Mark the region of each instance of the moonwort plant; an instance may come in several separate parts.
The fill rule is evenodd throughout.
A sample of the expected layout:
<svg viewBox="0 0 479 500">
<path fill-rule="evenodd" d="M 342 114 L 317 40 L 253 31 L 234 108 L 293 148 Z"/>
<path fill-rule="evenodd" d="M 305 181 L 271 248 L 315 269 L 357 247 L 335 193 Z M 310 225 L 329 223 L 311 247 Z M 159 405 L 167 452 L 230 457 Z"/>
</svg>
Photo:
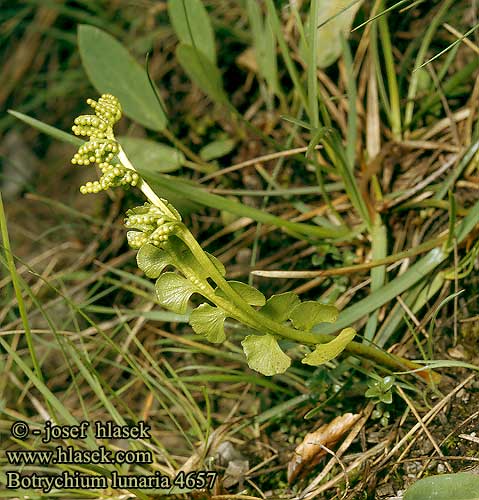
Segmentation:
<svg viewBox="0 0 479 500">
<path fill-rule="evenodd" d="M 197 294 L 208 300 L 191 311 L 189 322 L 194 332 L 214 343 L 222 343 L 226 338 L 224 323 L 228 317 L 244 325 L 247 334 L 241 342 L 249 367 L 267 376 L 283 373 L 291 365 L 291 359 L 280 347 L 278 340 L 291 340 L 311 348 L 301 361 L 309 365 L 318 366 L 336 357 L 344 350 L 369 359 L 385 367 L 398 370 L 411 369 L 421 370 L 419 365 L 371 346 L 354 342 L 355 330 L 350 327 L 344 328 L 337 336 L 311 332 L 314 325 L 324 322 L 334 323 L 339 315 L 336 307 L 313 301 L 301 302 L 298 296 L 291 292 L 274 295 L 267 299 L 259 290 L 242 282 L 225 280 L 226 271 L 222 263 L 212 255 L 204 251 L 183 222 L 179 213 L 168 201 L 157 196 L 148 184 L 137 172 L 114 135 L 113 128 L 122 116 L 121 106 L 117 98 L 110 94 L 104 94 L 97 101 L 87 100 L 95 115 L 82 115 L 75 119 L 72 129 L 75 135 L 89 138 L 72 158 L 74 165 L 97 165 L 102 174 L 99 180 L 87 183 L 79 188 L 83 194 L 94 193 L 114 187 L 137 186 L 149 200 L 141 206 L 129 210 L 125 221 L 129 245 L 137 251 L 137 265 L 149 278 L 156 279 L 156 294 L 159 304 L 172 311 L 183 314 L 187 312 L 190 296 Z M 178 272 L 164 271 L 171 266 Z"/>
</svg>

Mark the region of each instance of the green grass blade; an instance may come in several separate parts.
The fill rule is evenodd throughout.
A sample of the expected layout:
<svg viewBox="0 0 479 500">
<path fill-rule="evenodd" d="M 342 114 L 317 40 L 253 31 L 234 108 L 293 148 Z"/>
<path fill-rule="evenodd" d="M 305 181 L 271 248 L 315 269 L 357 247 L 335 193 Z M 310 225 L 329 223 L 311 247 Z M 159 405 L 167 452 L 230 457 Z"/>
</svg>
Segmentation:
<svg viewBox="0 0 479 500">
<path fill-rule="evenodd" d="M 448 256 L 449 254 L 438 248 L 432 250 L 424 257 L 410 268 L 409 270 L 369 296 L 342 311 L 337 322 L 333 325 L 325 327 L 321 327 L 316 330 L 322 333 L 331 333 L 350 325 L 359 319 L 385 304 L 413 286 L 419 281 L 437 268 Z"/>
<path fill-rule="evenodd" d="M 77 147 L 81 146 L 85 141 L 75 136 L 43 122 L 20 112 L 12 110 L 8 110 L 8 113 L 25 123 L 50 136 L 55 139 L 65 142 L 69 143 Z"/>
<path fill-rule="evenodd" d="M 372 260 L 378 260 L 387 257 L 387 231 L 385 226 L 382 222 L 380 215 L 376 214 L 376 219 L 371 231 L 372 249 Z M 378 266 L 371 269 L 371 282 L 370 289 L 372 293 L 382 289 L 384 285 L 386 277 L 386 266 Z M 377 328 L 379 311 L 375 310 L 370 316 L 365 329 L 364 338 L 365 341 L 373 341 Z"/>
<path fill-rule="evenodd" d="M 27 366 L 25 362 L 15 351 L 11 349 L 10 345 L 0 336 L 0 343 L 8 354 L 12 357 L 18 366 L 41 394 L 48 403 L 57 413 L 62 419 L 62 424 L 77 425 L 78 422 L 67 409 L 63 402 L 58 399 L 45 384 L 41 378 L 37 376 L 35 372 Z"/>
<path fill-rule="evenodd" d="M 443 18 L 450 10 L 451 5 L 454 3 L 454 0 L 445 0 L 438 12 L 429 25 L 424 36 L 415 61 L 415 69 L 421 66 L 424 60 L 436 30 L 438 29 Z M 407 97 L 408 101 L 406 105 L 404 122 L 407 129 L 409 129 L 412 123 L 415 104 L 416 95 L 418 87 L 419 77 L 419 72 L 413 72 L 411 75 Z"/>
<path fill-rule="evenodd" d="M 381 41 L 382 51 L 384 56 L 389 92 L 390 115 L 391 127 L 394 139 L 398 142 L 401 138 L 401 115 L 400 98 L 398 84 L 395 67 L 393 51 L 388 23 L 388 15 L 380 16 L 378 23 L 379 25 L 379 32 Z"/>
<path fill-rule="evenodd" d="M 429 59 L 420 66 L 415 68 L 414 71 L 416 71 L 422 68 L 453 48 L 460 43 L 471 34 L 479 28 L 479 23 L 470 28 L 464 35 L 463 35 L 458 39 L 456 40 L 447 47 L 431 58 Z"/>
<path fill-rule="evenodd" d="M 270 91 L 280 97 L 281 102 L 284 102 L 284 96 L 279 84 L 276 49 L 276 39 L 272 30 L 269 12 L 265 19 L 261 11 L 260 4 L 255 0 L 247 0 L 246 5 L 247 14 L 253 40 L 253 46 L 258 67 L 258 71 L 267 83 Z"/>
<path fill-rule="evenodd" d="M 308 224 L 292 222 L 275 216 L 257 209 L 223 197 L 213 194 L 189 184 L 178 182 L 178 179 L 163 175 L 155 175 L 148 173 L 145 176 L 147 180 L 161 189 L 166 188 L 177 194 L 187 198 L 194 202 L 220 210 L 224 210 L 239 216 L 249 217 L 257 221 L 276 226 L 300 235 L 310 237 L 315 239 L 320 238 L 346 238 L 349 233 L 349 229 L 342 227 L 335 229 L 318 227 Z"/>
<path fill-rule="evenodd" d="M 466 82 L 470 81 L 470 79 L 479 66 L 479 57 L 478 57 L 454 72 L 450 78 L 443 83 L 442 87 L 442 91 L 446 96 L 462 85 Z M 440 92 L 437 90 L 423 100 L 418 110 L 413 117 L 413 125 L 441 100 Z"/>
<path fill-rule="evenodd" d="M 312 0 L 310 5 L 309 16 L 307 55 L 307 61 L 308 99 L 311 123 L 313 127 L 318 128 L 319 124 L 318 90 L 317 71 L 317 62 L 318 32 L 317 23 L 319 8 L 319 0 Z"/>
<path fill-rule="evenodd" d="M 395 333 L 404 318 L 405 312 L 403 308 L 399 302 L 396 302 L 388 313 L 388 314 L 377 333 L 374 340 L 375 345 L 379 347 L 383 348 Z M 428 279 L 424 279 L 407 291 L 403 293 L 401 297 L 404 303 L 412 310 L 415 302 L 424 287 L 428 285 Z"/>
<path fill-rule="evenodd" d="M 389 12 L 390 12 L 398 8 L 405 3 L 407 3 L 411 1 L 409 0 L 401 0 L 390 7 L 382 11 L 376 15 L 368 19 L 362 23 L 352 29 L 353 32 L 360 29 L 365 26 L 369 23 L 376 20 Z"/>
<path fill-rule="evenodd" d="M 354 322 L 390 301 L 415 285 L 422 279 L 430 274 L 442 263 L 448 258 L 450 251 L 440 248 L 435 248 L 408 269 L 405 273 L 391 281 L 382 288 L 370 295 L 366 298 L 347 308 L 341 312 L 338 321 L 333 325 L 321 325 L 313 330 L 322 333 L 332 333 L 345 327 L 349 326 Z M 458 244 L 462 242 L 471 232 L 479 222 L 479 201 L 470 210 L 468 215 L 463 219 L 458 228 L 456 235 Z"/>
<path fill-rule="evenodd" d="M 434 200 L 440 200 L 444 198 L 448 192 L 452 189 L 454 184 L 461 174 L 474 159 L 479 149 L 479 140 L 474 143 L 468 148 L 455 168 L 451 172 L 442 184 L 440 188 L 434 196 Z"/>
<path fill-rule="evenodd" d="M 369 50 L 372 57 L 371 64 L 374 64 L 376 76 L 377 85 L 382 105 L 391 127 L 393 122 L 391 107 L 388 94 L 386 91 L 386 87 L 383 73 L 381 60 L 379 55 L 378 42 L 378 26 L 376 20 L 372 24 L 370 32 L 370 43 Z"/>
<path fill-rule="evenodd" d="M 23 297 L 20 282 L 10 244 L 6 219 L 1 192 L 0 193 L 0 230 L 7 264 L 10 274 L 20 315 L 24 329 L 29 352 L 36 375 L 41 382 L 43 382 L 43 376 L 36 353 L 29 321 L 26 306 Z"/>
<path fill-rule="evenodd" d="M 338 174 L 342 177 L 346 192 L 351 203 L 361 217 L 364 223 L 370 228 L 371 226 L 371 220 L 370 215 L 355 178 L 352 170 L 349 166 L 339 133 L 334 129 L 324 128 L 315 133 L 321 135 L 321 141 L 328 155 L 336 168 Z"/>
<path fill-rule="evenodd" d="M 311 111 L 309 107 L 308 99 L 297 70 L 291 57 L 289 48 L 283 35 L 281 25 L 276 8 L 272 0 L 266 0 L 267 9 L 269 14 L 268 18 L 271 24 L 271 27 L 277 41 L 287 69 L 296 91 L 308 115 L 311 119 Z"/>
<path fill-rule="evenodd" d="M 353 68 L 353 61 L 349 46 L 344 36 L 341 36 L 341 42 L 347 79 L 348 112 L 346 144 L 346 152 L 347 164 L 351 172 L 354 172 L 355 160 L 355 153 L 357 141 L 357 117 L 356 102 L 357 96 L 356 85 Z"/>
</svg>

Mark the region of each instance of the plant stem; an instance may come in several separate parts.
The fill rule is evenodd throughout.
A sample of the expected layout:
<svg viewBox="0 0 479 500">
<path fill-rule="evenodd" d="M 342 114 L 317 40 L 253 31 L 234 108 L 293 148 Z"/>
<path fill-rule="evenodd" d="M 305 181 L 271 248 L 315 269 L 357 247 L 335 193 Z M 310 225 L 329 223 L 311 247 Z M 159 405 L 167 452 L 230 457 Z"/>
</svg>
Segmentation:
<svg viewBox="0 0 479 500">
<path fill-rule="evenodd" d="M 143 193 L 148 200 L 153 204 L 161 209 L 167 215 L 173 217 L 173 219 L 177 219 L 177 217 L 168 207 L 161 198 L 160 199 L 146 181 L 145 182 L 141 176 L 137 186 Z M 124 151 L 120 146 L 118 157 L 122 164 L 129 169 L 136 171 L 136 170 L 129 160 Z"/>
<path fill-rule="evenodd" d="M 181 223 L 178 235 L 188 247 L 199 264 L 208 274 L 231 302 L 218 297 L 209 284 L 205 297 L 222 308 L 234 318 L 256 330 L 296 341 L 300 343 L 313 345 L 326 343 L 336 339 L 335 335 L 298 330 L 277 322 L 262 314 L 253 308 L 233 289 L 214 264 L 185 225 Z M 395 370 L 414 369 L 412 370 L 422 369 L 422 366 L 372 346 L 351 342 L 345 349 L 349 353 L 374 361 L 383 366 Z M 166 214 L 176 217 L 163 201 L 157 196 L 145 180 L 141 180 L 138 186 L 150 202 L 165 211 Z M 194 269 L 179 261 L 171 248 L 169 252 L 177 263 L 179 268 L 187 268 L 192 274 L 205 281 Z M 123 150 L 119 150 L 119 158 L 126 167 L 135 170 Z M 424 370 L 423 374 L 429 379 L 438 380 L 438 374 Z"/>
<path fill-rule="evenodd" d="M 203 275 L 198 272 L 199 269 L 204 269 L 204 265 L 201 264 L 195 269 L 178 258 L 178 253 L 175 248 L 173 248 L 169 242 L 166 242 L 163 248 L 169 254 L 172 263 L 176 268 L 181 270 L 185 277 L 195 284 L 192 278 L 201 281 L 206 287 L 199 292 L 207 299 L 224 310 L 231 317 L 255 329 L 254 323 L 236 307 L 234 306 L 235 302 L 231 302 L 217 295 L 209 282 L 205 279 Z M 183 235 L 189 231 L 184 224 L 181 223 L 181 235 Z M 202 250 L 202 253 L 211 264 L 216 268 L 207 255 Z M 191 252 L 197 261 L 199 260 L 196 253 Z"/>
<path fill-rule="evenodd" d="M 322 344 L 334 340 L 337 336 L 330 334 L 323 334 L 297 330 L 275 321 L 257 311 L 244 301 L 242 297 L 232 289 L 207 256 L 191 233 L 185 227 L 184 240 L 200 263 L 206 269 L 217 284 L 224 292 L 239 308 L 241 304 L 241 311 L 251 318 L 245 323 L 257 330 L 263 331 L 305 344 Z M 345 350 L 350 353 L 376 362 L 385 367 L 399 371 L 406 369 L 416 370 L 424 367 L 413 362 L 386 352 L 378 348 L 352 341 Z M 437 383 L 441 375 L 424 370 L 418 374 Z"/>
</svg>

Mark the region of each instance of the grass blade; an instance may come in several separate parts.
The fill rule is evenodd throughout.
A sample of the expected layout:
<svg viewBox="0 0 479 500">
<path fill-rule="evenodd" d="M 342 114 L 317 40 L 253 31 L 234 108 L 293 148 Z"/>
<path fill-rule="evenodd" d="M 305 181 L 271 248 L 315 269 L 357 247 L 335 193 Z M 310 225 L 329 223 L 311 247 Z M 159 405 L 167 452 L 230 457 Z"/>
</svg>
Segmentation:
<svg viewBox="0 0 479 500">
<path fill-rule="evenodd" d="M 408 269 L 405 273 L 391 281 L 382 288 L 370 295 L 366 298 L 347 308 L 341 312 L 338 321 L 333 325 L 320 325 L 313 330 L 322 333 L 332 333 L 350 325 L 354 322 L 390 301 L 412 287 L 435 270 L 437 267 L 447 259 L 451 251 L 441 248 L 435 248 Z M 457 233 L 457 244 L 461 243 L 470 233 L 479 222 L 479 201 L 470 210 L 468 215 L 463 219 L 458 228 Z"/>
<path fill-rule="evenodd" d="M 434 34 L 438 28 L 443 18 L 449 11 L 451 6 L 454 2 L 454 0 L 445 0 L 438 12 L 434 17 L 428 27 L 422 41 L 418 54 L 417 54 L 414 67 L 417 68 L 421 66 L 425 58 L 428 49 L 432 41 Z M 412 123 L 416 96 L 419 80 L 419 72 L 416 71 L 412 73 L 410 80 L 407 98 L 404 121 L 406 129 L 409 129 Z"/>
<path fill-rule="evenodd" d="M 8 110 L 8 113 L 25 123 L 50 136 L 55 139 L 65 142 L 69 143 L 77 147 L 81 146 L 85 141 L 75 136 L 43 122 L 20 112 L 12 110 Z"/>
<path fill-rule="evenodd" d="M 335 229 L 319 227 L 308 224 L 292 222 L 235 201 L 213 194 L 201 189 L 185 183 L 179 182 L 178 179 L 163 175 L 155 175 L 151 173 L 144 173 L 146 179 L 161 189 L 166 188 L 173 192 L 201 205 L 207 206 L 232 213 L 244 217 L 249 217 L 257 221 L 276 226 L 288 231 L 294 234 L 315 239 L 320 238 L 345 238 L 351 233 L 346 227 L 339 227 Z"/>
</svg>

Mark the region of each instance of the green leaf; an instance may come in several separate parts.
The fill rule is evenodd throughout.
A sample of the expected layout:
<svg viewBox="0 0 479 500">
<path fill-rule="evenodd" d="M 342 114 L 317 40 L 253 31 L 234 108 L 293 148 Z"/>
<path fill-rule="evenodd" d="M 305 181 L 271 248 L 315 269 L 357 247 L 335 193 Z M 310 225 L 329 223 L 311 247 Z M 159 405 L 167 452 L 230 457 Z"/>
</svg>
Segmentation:
<svg viewBox="0 0 479 500">
<path fill-rule="evenodd" d="M 268 12 L 265 19 L 261 11 L 260 4 L 255 0 L 247 0 L 246 7 L 253 40 L 254 53 L 259 74 L 265 79 L 271 92 L 280 94 L 279 87 L 277 67 L 276 40 L 272 27 L 272 22 L 270 13 Z"/>
<path fill-rule="evenodd" d="M 206 161 L 210 161 L 214 159 L 219 158 L 228 154 L 232 151 L 235 146 L 236 142 L 234 139 L 223 139 L 221 140 L 213 141 L 205 146 L 200 150 L 199 155 L 202 159 Z"/>
<path fill-rule="evenodd" d="M 181 44 L 176 48 L 176 57 L 186 73 L 193 82 L 214 101 L 221 104 L 225 104 L 229 101 L 223 89 L 222 78 L 217 66 L 191 45 Z"/>
<path fill-rule="evenodd" d="M 119 137 L 118 140 L 135 167 L 143 171 L 160 172 L 172 172 L 184 165 L 185 159 L 183 153 L 178 150 L 167 145 L 146 139 L 129 137 Z"/>
<path fill-rule="evenodd" d="M 226 275 L 226 271 L 225 267 L 221 261 L 213 255 L 207 252 L 205 252 L 213 263 L 222 276 L 224 276 Z"/>
<path fill-rule="evenodd" d="M 177 313 L 182 314 L 186 313 L 188 301 L 192 294 L 198 290 L 186 279 L 175 273 L 168 272 L 161 275 L 158 279 L 155 286 L 158 302 L 164 307 Z"/>
<path fill-rule="evenodd" d="M 213 29 L 207 12 L 201 0 L 168 0 L 168 12 L 171 23 L 180 41 L 181 42 L 190 45 L 199 51 L 210 61 L 216 65 L 216 55 Z"/>
<path fill-rule="evenodd" d="M 271 90 L 278 95 L 280 94 L 280 86 L 278 76 L 276 46 L 276 39 L 272 27 L 271 14 L 268 12 L 266 16 L 264 28 L 264 34 L 259 46 L 261 71 Z"/>
<path fill-rule="evenodd" d="M 237 281 L 228 281 L 228 283 L 235 292 L 243 298 L 248 304 L 256 306 L 261 306 L 265 305 L 266 301 L 265 297 L 260 291 L 253 287 L 244 283 Z M 223 298 L 227 298 L 223 291 L 218 288 L 215 293 L 219 296 Z"/>
<path fill-rule="evenodd" d="M 415 285 L 423 278 L 432 272 L 448 257 L 449 253 L 440 248 L 435 248 L 409 268 L 406 272 L 387 283 L 380 289 L 371 294 L 342 311 L 338 322 L 334 325 L 320 325 L 313 330 L 322 333 L 333 333 L 339 329 L 349 325 L 390 301 Z M 476 224 L 479 220 L 479 203 L 477 203 L 475 215 L 477 219 Z M 461 228 L 468 217 L 466 217 L 458 228 Z M 473 208 L 469 212 L 473 214 Z"/>
<path fill-rule="evenodd" d="M 273 0 L 266 0 L 267 12 L 267 18 L 276 39 L 286 67 L 295 89 L 299 96 L 300 100 L 308 114 L 310 113 L 308 100 L 301 81 L 299 73 L 291 56 L 291 51 L 283 32 L 283 28 L 278 14 L 278 10 Z"/>
<path fill-rule="evenodd" d="M 274 295 L 268 299 L 265 306 L 261 308 L 260 312 L 273 319 L 279 322 L 283 322 L 290 318 L 290 315 L 293 309 L 300 304 L 300 299 L 294 292 L 286 292 L 285 293 Z"/>
<path fill-rule="evenodd" d="M 362 2 L 361 0 L 354 2 L 350 0 L 319 0 L 317 20 L 315 24 L 319 27 L 317 35 L 317 64 L 320 68 L 324 68 L 334 63 L 341 54 L 342 50 L 341 41 L 341 37 L 348 38 L 354 18 Z"/>
<path fill-rule="evenodd" d="M 380 383 L 381 389 L 384 391 L 389 391 L 393 387 L 395 380 L 396 379 L 392 376 L 387 376 L 383 378 L 383 379 Z"/>
<path fill-rule="evenodd" d="M 224 327 L 224 322 L 226 315 L 223 310 L 205 303 L 204 303 L 192 311 L 190 318 L 190 324 L 195 332 L 196 333 L 205 336 L 211 343 L 222 343 L 226 338 Z"/>
<path fill-rule="evenodd" d="M 461 472 L 461 473 L 432 476 L 421 479 L 408 488 L 404 496 L 404 500 L 479 500 L 479 475 L 467 472 Z"/>
<path fill-rule="evenodd" d="M 435 370 L 439 368 L 451 368 L 458 367 L 473 370 L 479 371 L 479 366 L 474 364 L 464 362 L 456 360 L 426 360 L 428 361 L 420 360 L 416 360 L 415 363 L 420 364 L 425 366 L 419 369 L 412 370 L 408 370 L 403 372 L 395 372 L 398 374 L 404 374 L 413 373 L 427 369 Z"/>
<path fill-rule="evenodd" d="M 288 369 L 291 363 L 291 359 L 281 350 L 275 337 L 268 334 L 266 335 L 249 335 L 241 342 L 250 368 L 268 376 L 283 373 Z"/>
<path fill-rule="evenodd" d="M 300 304 L 293 309 L 291 313 L 290 318 L 296 329 L 309 330 L 316 324 L 325 322 L 334 323 L 337 319 L 338 315 L 338 311 L 335 306 L 323 304 L 313 301 L 307 301 Z"/>
<path fill-rule="evenodd" d="M 342 352 L 355 336 L 356 332 L 353 328 L 346 328 L 333 340 L 324 344 L 318 344 L 313 352 L 309 353 L 302 359 L 302 363 L 314 366 L 318 366 L 337 357 Z"/>
<path fill-rule="evenodd" d="M 144 272 L 147 277 L 155 279 L 159 277 L 165 267 L 172 264 L 171 258 L 166 251 L 162 250 L 151 244 L 144 244 L 139 250 L 137 254 L 137 263 L 139 268 Z"/>
<path fill-rule="evenodd" d="M 189 247 L 179 237 L 172 236 L 169 240 L 169 249 L 177 258 L 179 262 L 181 260 L 184 270 L 189 269 L 199 278 L 206 281 L 210 276 L 206 269 L 201 266 Z M 223 265 L 218 261 L 217 262 L 213 261 L 214 257 L 209 255 L 210 258 L 220 272 L 223 270 L 226 272 Z"/>
<path fill-rule="evenodd" d="M 163 108 L 150 84 L 147 74 L 144 68 L 138 64 L 125 47 L 112 36 L 98 28 L 87 25 L 80 25 L 78 31 L 78 41 L 80 54 L 84 68 L 91 82 L 100 93 L 112 93 L 119 99 L 126 115 L 139 123 L 152 130 L 161 131 L 165 129 L 168 120 Z"/>
<path fill-rule="evenodd" d="M 365 393 L 365 397 L 370 398 L 375 398 L 379 396 L 380 392 L 380 391 L 377 387 L 373 386 L 375 387 L 370 387 Z"/>
<path fill-rule="evenodd" d="M 8 110 L 8 113 L 27 124 L 35 128 L 41 132 L 47 134 L 55 139 L 69 143 L 77 147 L 81 146 L 85 141 L 73 135 L 56 128 L 41 121 L 24 114 L 20 112 L 12 110 Z"/>
<path fill-rule="evenodd" d="M 379 400 L 383 403 L 387 404 L 391 404 L 392 402 L 392 392 L 388 391 L 390 392 L 381 393 L 379 397 Z"/>
<path fill-rule="evenodd" d="M 332 227 L 322 227 L 302 222 L 293 222 L 273 215 L 263 210 L 257 209 L 222 196 L 216 195 L 205 190 L 199 187 L 197 183 L 187 182 L 183 179 L 165 174 L 153 174 L 145 171 L 144 176 L 159 195 L 167 199 L 176 206 L 178 205 L 177 201 L 185 200 L 221 210 L 243 217 L 249 217 L 257 221 L 267 224 L 271 224 L 289 231 L 296 235 L 306 235 L 316 238 L 350 238 L 351 234 L 350 230 L 344 226 Z M 176 195 L 175 200 L 172 195 Z M 143 171 L 139 173 L 143 175 Z"/>
</svg>

